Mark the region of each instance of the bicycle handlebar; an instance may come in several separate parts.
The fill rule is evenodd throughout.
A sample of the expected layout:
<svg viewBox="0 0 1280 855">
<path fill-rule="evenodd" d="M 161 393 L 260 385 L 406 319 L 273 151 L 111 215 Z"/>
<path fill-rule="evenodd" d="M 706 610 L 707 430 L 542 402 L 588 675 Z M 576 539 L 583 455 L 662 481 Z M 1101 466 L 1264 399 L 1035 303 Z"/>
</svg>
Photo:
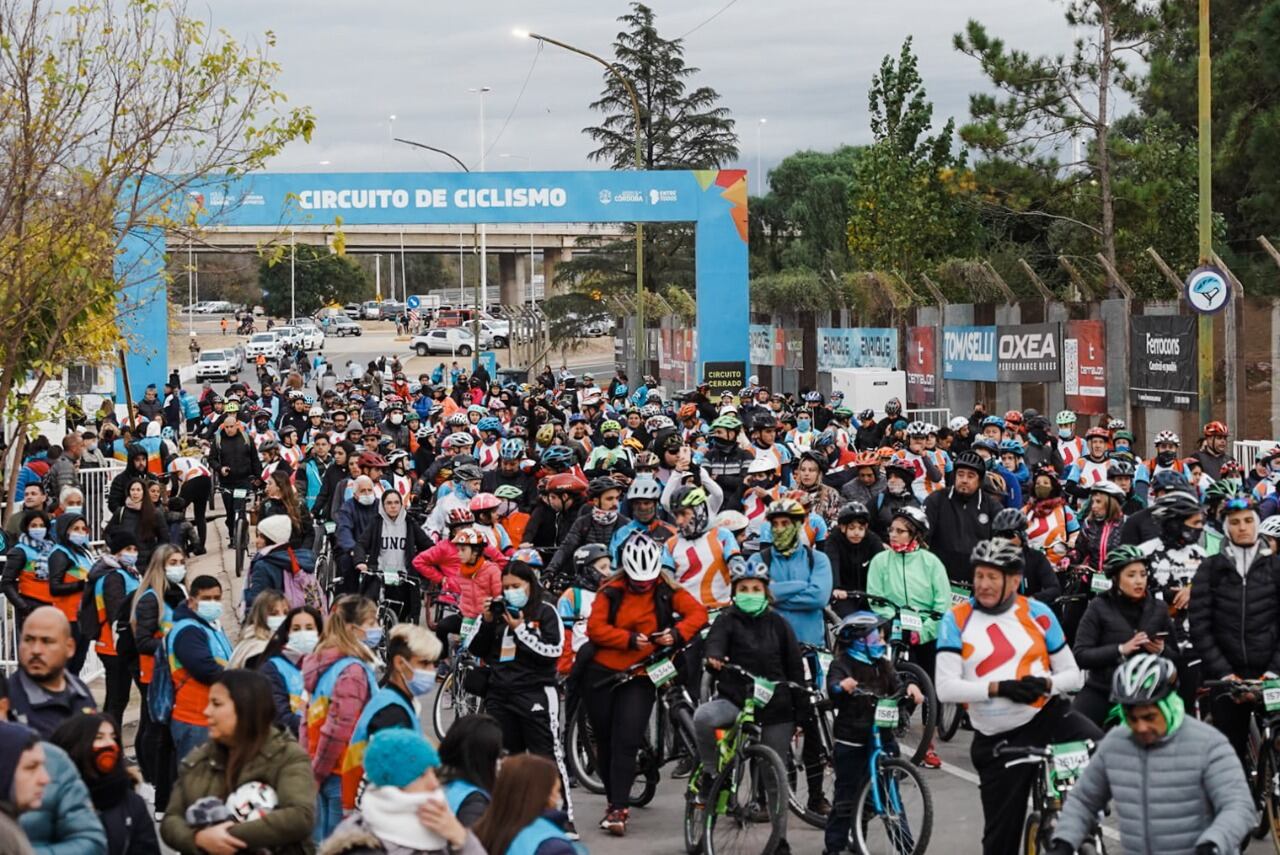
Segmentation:
<svg viewBox="0 0 1280 855">
<path fill-rule="evenodd" d="M 813 691 L 812 687 L 805 684 L 786 680 L 772 680 L 756 675 L 737 665 L 731 662 L 722 662 L 721 670 L 727 670 L 752 681 L 759 679 L 768 681 L 778 687 L 783 686 L 805 692 Z"/>
<path fill-rule="evenodd" d="M 929 609 L 903 606 L 889 599 L 857 590 L 848 590 L 847 593 L 850 599 L 863 598 L 870 603 L 888 606 L 892 608 L 899 614 L 903 611 L 910 611 L 922 616 L 936 620 L 940 620 L 945 616 L 945 612 L 938 612 Z"/>
</svg>

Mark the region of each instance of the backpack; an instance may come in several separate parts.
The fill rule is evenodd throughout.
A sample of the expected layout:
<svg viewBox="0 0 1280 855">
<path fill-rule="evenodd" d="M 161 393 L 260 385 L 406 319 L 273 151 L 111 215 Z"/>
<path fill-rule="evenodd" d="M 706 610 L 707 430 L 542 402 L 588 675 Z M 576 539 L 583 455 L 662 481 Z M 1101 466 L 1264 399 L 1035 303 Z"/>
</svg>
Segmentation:
<svg viewBox="0 0 1280 855">
<path fill-rule="evenodd" d="M 177 688 L 173 682 L 168 651 L 169 640 L 168 636 L 160 641 L 154 654 L 154 666 L 151 683 L 147 686 L 146 701 L 152 721 L 161 724 L 168 723 L 175 703 Z"/>
<path fill-rule="evenodd" d="M 98 572 L 91 571 L 82 593 L 77 618 L 77 623 L 82 637 L 86 643 L 92 643 L 98 639 L 101 631 L 96 599 L 96 592 L 98 581 L 115 569 L 104 564 Z"/>
<path fill-rule="evenodd" d="M 283 573 L 283 592 L 291 608 L 309 606 L 318 610 L 325 615 L 328 611 L 325 594 L 314 573 L 302 569 L 296 558 L 293 548 L 287 550 L 291 565 L 291 569 Z"/>
</svg>

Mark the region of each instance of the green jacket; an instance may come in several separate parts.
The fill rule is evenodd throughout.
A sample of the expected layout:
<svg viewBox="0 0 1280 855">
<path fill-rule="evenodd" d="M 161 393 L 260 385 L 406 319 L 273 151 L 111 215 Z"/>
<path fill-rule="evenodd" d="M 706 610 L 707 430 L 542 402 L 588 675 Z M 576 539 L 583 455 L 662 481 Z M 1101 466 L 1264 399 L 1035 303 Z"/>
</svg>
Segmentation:
<svg viewBox="0 0 1280 855">
<path fill-rule="evenodd" d="M 267 849 L 275 855 L 290 853 L 314 853 L 312 836 L 315 819 L 316 788 L 309 757 L 297 742 L 278 727 L 274 727 L 262 750 L 239 773 L 235 787 L 251 781 L 262 782 L 275 789 L 279 804 L 263 819 L 237 824 L 231 829 L 233 835 L 244 841 L 248 850 Z M 168 846 L 185 855 L 197 855 L 201 852 L 194 842 L 195 832 L 185 821 L 185 811 L 198 799 L 209 796 L 225 799 L 229 794 L 226 784 L 224 751 L 211 740 L 190 753 L 179 765 L 179 773 L 161 825 L 161 837 Z"/>
<path fill-rule="evenodd" d="M 904 608 L 945 613 L 951 607 L 951 588 L 946 570 L 940 559 L 923 547 L 913 552 L 901 554 L 887 549 L 875 555 L 868 568 L 867 592 L 895 603 Z M 920 633 L 922 644 L 936 639 L 938 621 L 922 613 L 923 627 Z M 893 612 L 888 606 L 872 606 L 877 612 L 889 618 Z"/>
</svg>

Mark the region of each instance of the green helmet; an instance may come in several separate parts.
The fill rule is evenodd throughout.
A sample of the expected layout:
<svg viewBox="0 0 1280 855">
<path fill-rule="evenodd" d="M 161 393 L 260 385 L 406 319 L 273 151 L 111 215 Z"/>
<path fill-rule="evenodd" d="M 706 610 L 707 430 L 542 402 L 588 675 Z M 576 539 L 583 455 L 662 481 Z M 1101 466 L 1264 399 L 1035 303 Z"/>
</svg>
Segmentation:
<svg viewBox="0 0 1280 855">
<path fill-rule="evenodd" d="M 1124 567 L 1134 563 L 1146 563 L 1148 557 L 1139 546 L 1129 545 L 1121 545 L 1107 552 L 1103 565 L 1104 574 L 1110 577 L 1116 577 Z"/>
<path fill-rule="evenodd" d="M 720 416 L 713 421 L 710 426 L 711 430 L 722 429 L 733 431 L 740 431 L 743 426 L 741 419 L 736 415 L 729 413 Z"/>
<path fill-rule="evenodd" d="M 692 508 L 706 505 L 708 498 L 706 493 L 701 487 L 685 485 L 676 489 L 671 500 L 671 509 Z"/>
<path fill-rule="evenodd" d="M 600 433 L 621 432 L 622 428 L 620 423 L 615 420 L 605 420 L 600 426 Z"/>
<path fill-rule="evenodd" d="M 1231 498 L 1242 492 L 1242 483 L 1239 479 L 1231 478 L 1223 478 L 1212 483 L 1205 491 L 1205 497 L 1206 503 L 1220 502 Z"/>
<path fill-rule="evenodd" d="M 833 415 L 838 418 L 852 418 L 853 412 L 851 408 L 843 406 L 833 409 Z"/>
</svg>

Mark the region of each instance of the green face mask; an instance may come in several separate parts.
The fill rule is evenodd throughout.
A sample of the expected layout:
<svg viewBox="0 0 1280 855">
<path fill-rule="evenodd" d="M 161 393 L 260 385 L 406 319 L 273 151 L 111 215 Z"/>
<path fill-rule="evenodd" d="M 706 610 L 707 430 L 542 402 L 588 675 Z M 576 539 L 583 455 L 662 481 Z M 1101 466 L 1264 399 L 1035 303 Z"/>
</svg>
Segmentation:
<svg viewBox="0 0 1280 855">
<path fill-rule="evenodd" d="M 751 616 L 756 616 L 763 612 L 768 606 L 768 599 L 766 593 L 748 593 L 744 592 L 735 594 L 733 600 L 735 605 L 743 612 Z"/>
<path fill-rule="evenodd" d="M 798 542 L 799 534 L 799 526 L 793 523 L 780 529 L 773 530 L 773 547 L 782 554 L 788 554 L 794 550 Z"/>
</svg>

